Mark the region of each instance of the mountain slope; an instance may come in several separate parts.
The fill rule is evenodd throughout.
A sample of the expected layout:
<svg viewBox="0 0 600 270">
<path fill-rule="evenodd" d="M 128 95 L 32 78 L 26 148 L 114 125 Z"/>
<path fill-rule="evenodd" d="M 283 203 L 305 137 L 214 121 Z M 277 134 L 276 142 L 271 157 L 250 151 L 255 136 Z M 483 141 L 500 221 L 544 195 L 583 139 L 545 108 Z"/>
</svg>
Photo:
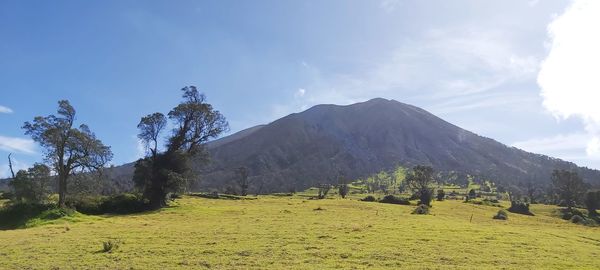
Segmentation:
<svg viewBox="0 0 600 270">
<path fill-rule="evenodd" d="M 398 165 L 409 166 L 420 164 L 432 165 L 437 171 L 459 171 L 493 179 L 499 182 L 521 182 L 525 181 L 548 182 L 552 170 L 559 168 L 577 170 L 588 182 L 599 181 L 600 171 L 578 167 L 572 163 L 511 148 L 491 139 L 482 137 L 453 125 L 417 107 L 391 100 L 374 99 L 369 101 L 346 106 L 328 105 L 318 105 L 303 112 L 289 115 L 267 125 L 255 127 L 216 141 L 208 145 L 212 163 L 203 169 L 202 179 L 195 188 L 222 188 L 233 183 L 235 167 L 247 166 L 257 188 L 262 187 L 262 192 L 285 191 L 292 188 L 301 189 L 321 183 L 334 183 L 334 176 L 340 171 L 350 178 L 362 177 L 384 169 L 390 169 Z"/>
</svg>

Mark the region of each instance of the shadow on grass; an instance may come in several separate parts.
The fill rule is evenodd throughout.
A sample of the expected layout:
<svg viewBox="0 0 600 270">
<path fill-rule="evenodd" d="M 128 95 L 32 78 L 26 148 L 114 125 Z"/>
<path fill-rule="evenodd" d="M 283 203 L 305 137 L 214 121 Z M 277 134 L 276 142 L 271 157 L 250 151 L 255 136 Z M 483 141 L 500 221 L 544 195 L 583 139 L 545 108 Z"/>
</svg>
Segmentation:
<svg viewBox="0 0 600 270">
<path fill-rule="evenodd" d="M 213 194 L 205 193 L 190 193 L 192 194 L 187 194 L 188 196 L 204 198 L 209 199 L 231 200 L 255 200 L 258 198 L 254 197 L 240 196 L 235 195 L 223 194 L 219 194 L 211 193 Z"/>
</svg>

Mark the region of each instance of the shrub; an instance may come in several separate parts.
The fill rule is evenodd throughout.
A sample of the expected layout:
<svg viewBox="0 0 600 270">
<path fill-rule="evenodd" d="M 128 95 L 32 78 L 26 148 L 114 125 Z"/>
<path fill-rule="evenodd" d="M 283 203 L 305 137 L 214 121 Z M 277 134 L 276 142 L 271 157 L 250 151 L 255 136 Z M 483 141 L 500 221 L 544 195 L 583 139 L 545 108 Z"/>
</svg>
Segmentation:
<svg viewBox="0 0 600 270">
<path fill-rule="evenodd" d="M 115 195 L 109 197 L 101 196 L 93 196 L 79 197 L 66 202 L 69 206 L 84 214 L 96 215 L 103 214 L 121 214 L 136 213 L 148 210 L 148 203 L 141 198 L 141 197 L 134 194 L 125 193 L 121 194 Z"/>
<path fill-rule="evenodd" d="M 582 216 L 578 215 L 573 215 L 570 220 L 573 223 L 577 224 L 584 223 L 585 221 L 585 220 Z"/>
<path fill-rule="evenodd" d="M 577 216 L 584 217 L 585 215 L 579 210 L 575 208 L 573 208 L 570 210 L 566 208 L 562 210 L 562 219 L 567 220 L 571 220 L 573 216 Z"/>
<path fill-rule="evenodd" d="M 445 197 L 445 193 L 443 189 L 439 189 L 437 192 L 437 196 L 436 197 L 437 201 L 443 201 Z"/>
<path fill-rule="evenodd" d="M 378 201 L 381 203 L 398 204 L 405 205 L 410 205 L 410 201 L 409 200 L 394 196 L 395 195 L 386 195 L 385 197 Z"/>
<path fill-rule="evenodd" d="M 3 192 L 1 193 L 0 194 L 0 200 L 12 200 L 14 198 L 14 194 L 11 192 Z"/>
<path fill-rule="evenodd" d="M 106 253 L 110 253 L 117 249 L 119 247 L 119 243 L 115 241 L 111 240 L 103 242 L 103 247 L 102 251 Z"/>
<path fill-rule="evenodd" d="M 493 219 L 503 220 L 507 220 L 508 218 L 508 214 L 505 210 L 501 209 L 502 210 L 499 210 L 497 214 L 494 217 L 493 215 Z"/>
<path fill-rule="evenodd" d="M 431 202 L 433 198 L 433 189 L 424 189 L 419 192 L 419 204 L 423 204 L 429 206 L 431 205 Z"/>
<path fill-rule="evenodd" d="M 123 194 L 114 195 L 105 200 L 100 206 L 103 213 L 125 214 L 132 213 L 136 213 L 145 211 L 149 209 L 149 205 L 144 201 L 144 199 L 134 194 L 123 193 Z"/>
<path fill-rule="evenodd" d="M 361 201 L 370 202 L 375 202 L 376 200 L 376 198 L 374 196 L 370 195 L 366 196 L 365 198 L 361 199 Z"/>
<path fill-rule="evenodd" d="M 424 204 L 420 204 L 420 205 L 416 207 L 412 213 L 412 214 L 416 214 L 423 215 L 429 214 L 429 211 L 430 207 Z"/>
<path fill-rule="evenodd" d="M 529 203 L 524 202 L 520 201 L 511 201 L 511 205 L 509 209 L 508 210 L 509 212 L 533 216 L 534 214 L 530 212 L 529 207 Z"/>
<path fill-rule="evenodd" d="M 29 220 L 39 216 L 46 211 L 52 209 L 56 208 L 56 206 L 51 204 L 20 203 L 11 203 L 0 209 L 0 229 L 13 229 L 23 227 Z M 49 218 L 55 215 L 52 213 L 48 213 L 47 216 Z"/>
</svg>

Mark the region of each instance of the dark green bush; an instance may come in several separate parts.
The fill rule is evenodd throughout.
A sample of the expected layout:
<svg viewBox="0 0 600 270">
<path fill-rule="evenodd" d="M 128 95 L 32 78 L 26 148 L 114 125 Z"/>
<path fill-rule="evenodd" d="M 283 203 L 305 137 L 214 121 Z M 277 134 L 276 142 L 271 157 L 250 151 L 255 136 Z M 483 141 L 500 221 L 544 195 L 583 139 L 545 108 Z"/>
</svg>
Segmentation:
<svg viewBox="0 0 600 270">
<path fill-rule="evenodd" d="M 370 202 L 375 202 L 376 200 L 376 198 L 374 196 L 370 195 L 366 196 L 365 198 L 361 199 L 361 201 Z"/>
<path fill-rule="evenodd" d="M 570 219 L 571 222 L 577 224 L 584 223 L 585 221 L 585 220 L 582 216 L 578 215 L 573 215 Z"/>
<path fill-rule="evenodd" d="M 420 205 L 416 207 L 412 213 L 412 214 L 416 214 L 423 215 L 429 214 L 429 211 L 430 207 L 424 204 L 420 204 Z"/>
<path fill-rule="evenodd" d="M 385 197 L 378 201 L 381 203 L 398 204 L 403 205 L 410 205 L 410 201 L 406 199 L 394 196 L 395 195 L 386 195 Z"/>
<path fill-rule="evenodd" d="M 508 210 L 509 212 L 533 216 L 534 214 L 530 212 L 529 207 L 529 203 L 524 202 L 520 201 L 511 201 L 511 205 L 509 209 Z"/>
<path fill-rule="evenodd" d="M 13 229 L 22 227 L 31 219 L 37 217 L 46 211 L 51 209 L 55 209 L 57 207 L 52 204 L 45 204 L 23 203 L 12 203 L 0 208 L 0 229 Z M 47 219 L 55 214 L 53 213 L 48 213 Z"/>
<path fill-rule="evenodd" d="M 1 193 L 0 194 L 0 200 L 12 200 L 14 198 L 14 194 L 11 192 L 3 192 Z"/>
<path fill-rule="evenodd" d="M 503 220 L 507 220 L 508 218 L 508 214 L 505 210 L 501 209 L 502 210 L 499 210 L 497 214 L 494 217 L 493 215 L 493 219 Z"/>
<path fill-rule="evenodd" d="M 106 253 L 110 253 L 117 249 L 119 247 L 119 243 L 116 241 L 111 240 L 103 242 L 103 247 L 102 251 Z"/>
<path fill-rule="evenodd" d="M 566 208 L 561 210 L 562 213 L 561 218 L 565 220 L 571 220 L 573 216 L 577 216 L 584 217 L 585 215 L 579 210 L 575 208 L 573 208 L 570 210 Z"/>
<path fill-rule="evenodd" d="M 438 202 L 439 201 L 443 201 L 445 197 L 445 193 L 443 189 L 438 189 L 436 198 Z"/>
<path fill-rule="evenodd" d="M 96 215 L 105 214 L 125 214 L 142 212 L 149 209 L 148 204 L 142 197 L 134 194 L 124 193 L 107 197 L 105 196 L 94 196 L 80 197 L 72 199 L 68 202 L 69 206 L 84 214 Z"/>
</svg>

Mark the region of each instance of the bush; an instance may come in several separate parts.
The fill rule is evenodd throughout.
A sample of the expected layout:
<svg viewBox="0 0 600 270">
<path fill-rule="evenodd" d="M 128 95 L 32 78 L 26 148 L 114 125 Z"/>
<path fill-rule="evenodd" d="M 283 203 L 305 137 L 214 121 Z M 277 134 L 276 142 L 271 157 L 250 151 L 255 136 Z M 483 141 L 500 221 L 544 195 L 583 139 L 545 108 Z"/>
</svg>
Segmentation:
<svg viewBox="0 0 600 270">
<path fill-rule="evenodd" d="M 429 211 L 430 207 L 424 204 L 420 204 L 420 205 L 416 207 L 412 213 L 412 214 L 416 214 L 423 215 L 429 214 Z"/>
<path fill-rule="evenodd" d="M 0 200 L 12 200 L 14 198 L 14 194 L 11 192 L 3 192 L 1 193 L 0 194 Z"/>
<path fill-rule="evenodd" d="M 123 193 L 123 194 L 114 195 L 109 197 L 101 196 L 89 196 L 72 199 L 66 204 L 82 213 L 92 215 L 109 214 L 125 214 L 142 212 L 149 209 L 148 203 L 141 198 L 141 197 L 134 194 Z"/>
<path fill-rule="evenodd" d="M 529 207 L 529 203 L 524 202 L 520 201 L 511 201 L 511 205 L 509 209 L 508 210 L 509 212 L 527 215 L 533 216 L 534 214 L 530 212 Z"/>
<path fill-rule="evenodd" d="M 110 197 L 101 204 L 101 210 L 105 213 L 121 214 L 136 213 L 145 211 L 149 209 L 149 205 L 144 201 L 144 199 L 134 194 L 123 193 L 116 195 Z"/>
<path fill-rule="evenodd" d="M 409 200 L 394 196 L 395 195 L 386 195 L 385 197 L 378 201 L 381 203 L 398 204 L 403 205 L 410 205 L 410 201 Z"/>
<path fill-rule="evenodd" d="M 14 229 L 24 227 L 29 220 L 39 216 L 46 211 L 51 209 L 55 209 L 56 205 L 49 204 L 21 203 L 11 203 L 0 209 L 0 229 Z M 54 213 L 47 213 L 46 216 L 48 218 L 55 216 Z"/>
<path fill-rule="evenodd" d="M 570 220 L 573 223 L 577 224 L 584 223 L 585 221 L 585 220 L 582 216 L 578 215 L 573 215 Z"/>
<path fill-rule="evenodd" d="M 375 202 L 376 200 L 376 198 L 374 196 L 370 195 L 366 196 L 365 198 L 361 199 L 361 201 L 370 202 Z"/>
<path fill-rule="evenodd" d="M 571 217 L 577 216 L 584 217 L 585 215 L 579 210 L 575 208 L 572 208 L 571 210 L 564 208 L 566 209 L 561 210 L 562 212 L 562 219 L 566 220 L 570 220 L 573 218 Z"/>
<path fill-rule="evenodd" d="M 102 251 L 106 253 L 110 253 L 117 249 L 119 247 L 119 243 L 115 241 L 110 240 L 108 241 L 103 242 L 103 249 Z"/>
<path fill-rule="evenodd" d="M 445 197 L 445 193 L 443 189 L 439 189 L 437 192 L 437 196 L 436 197 L 437 201 L 443 201 Z"/>
<path fill-rule="evenodd" d="M 501 209 L 502 210 L 499 210 L 497 214 L 494 217 L 493 215 L 493 219 L 503 220 L 507 220 L 508 218 L 508 214 L 505 210 Z"/>
</svg>

